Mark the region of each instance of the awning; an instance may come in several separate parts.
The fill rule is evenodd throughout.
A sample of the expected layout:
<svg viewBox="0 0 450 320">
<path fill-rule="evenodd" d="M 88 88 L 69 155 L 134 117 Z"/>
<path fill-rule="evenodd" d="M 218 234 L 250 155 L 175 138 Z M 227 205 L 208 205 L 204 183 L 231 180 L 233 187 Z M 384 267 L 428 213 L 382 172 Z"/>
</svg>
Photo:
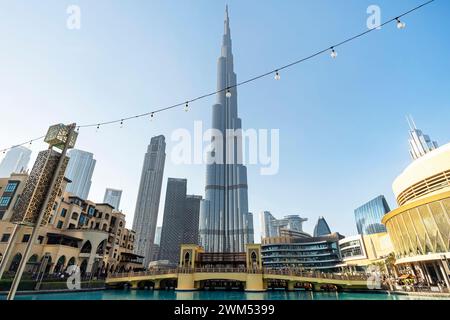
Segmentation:
<svg viewBox="0 0 450 320">
<path fill-rule="evenodd" d="M 47 236 L 50 237 L 59 238 L 63 238 L 69 240 L 79 241 L 83 241 L 83 239 L 74 237 L 73 236 L 69 236 L 65 234 L 53 233 L 47 233 Z"/>
<path fill-rule="evenodd" d="M 132 253 L 127 252 L 123 252 L 122 254 L 121 252 L 121 256 L 125 256 L 139 258 L 144 258 L 144 256 L 142 256 Z"/>
</svg>

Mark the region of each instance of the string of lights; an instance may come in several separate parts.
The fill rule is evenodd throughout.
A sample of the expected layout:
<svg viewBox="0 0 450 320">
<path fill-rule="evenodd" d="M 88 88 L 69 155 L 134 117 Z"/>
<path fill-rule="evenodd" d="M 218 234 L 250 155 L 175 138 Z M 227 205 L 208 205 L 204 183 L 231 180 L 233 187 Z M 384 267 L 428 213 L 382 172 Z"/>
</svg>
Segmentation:
<svg viewBox="0 0 450 320">
<path fill-rule="evenodd" d="M 226 97 L 230 98 L 232 94 L 230 90 L 269 76 L 274 75 L 275 80 L 281 80 L 281 71 L 292 67 L 326 53 L 330 53 L 331 58 L 336 59 L 338 56 L 337 48 L 366 35 L 387 25 L 393 22 L 395 22 L 398 29 L 404 29 L 407 24 L 400 19 L 432 3 L 437 0 L 429 0 L 401 14 L 367 30 L 344 40 L 310 55 L 285 65 L 259 75 L 253 77 L 229 87 L 207 93 L 200 96 L 177 103 L 169 106 L 158 108 L 152 111 L 109 121 L 81 125 L 77 126 L 77 132 L 82 128 L 87 128 L 94 127 L 98 130 L 103 126 L 121 123 L 120 124 L 120 128 L 127 121 L 144 117 L 150 117 L 150 120 L 153 120 L 156 114 L 183 106 L 184 111 L 189 111 L 190 107 L 194 102 L 213 96 L 222 92 L 226 91 Z M 36 141 L 43 139 L 46 136 L 42 136 L 37 138 L 29 140 L 21 144 L 18 144 L 11 147 L 0 150 L 3 154 L 7 151 L 16 147 L 31 144 Z"/>
</svg>

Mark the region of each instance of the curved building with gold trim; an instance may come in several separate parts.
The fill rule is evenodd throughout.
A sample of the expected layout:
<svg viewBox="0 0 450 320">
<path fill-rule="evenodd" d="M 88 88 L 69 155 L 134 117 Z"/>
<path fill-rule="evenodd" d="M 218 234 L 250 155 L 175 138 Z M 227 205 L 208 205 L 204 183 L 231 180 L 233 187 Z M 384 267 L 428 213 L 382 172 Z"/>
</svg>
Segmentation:
<svg viewBox="0 0 450 320">
<path fill-rule="evenodd" d="M 394 247 L 397 260 L 397 265 L 408 268 L 420 279 L 429 284 L 440 283 L 450 288 L 449 272 L 450 246 L 450 143 L 426 154 L 409 165 L 396 179 L 393 184 L 393 188 L 399 207 L 385 215 L 382 220 L 386 227 Z"/>
</svg>

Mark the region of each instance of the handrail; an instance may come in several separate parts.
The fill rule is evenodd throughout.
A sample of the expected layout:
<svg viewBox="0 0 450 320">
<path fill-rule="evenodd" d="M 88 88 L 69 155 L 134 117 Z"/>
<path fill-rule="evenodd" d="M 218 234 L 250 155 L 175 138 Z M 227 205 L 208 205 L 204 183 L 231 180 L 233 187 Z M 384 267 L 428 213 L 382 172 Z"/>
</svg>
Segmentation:
<svg viewBox="0 0 450 320">
<path fill-rule="evenodd" d="M 278 275 L 282 275 L 309 278 L 337 280 L 351 280 L 355 281 L 360 280 L 367 280 L 369 276 L 366 274 L 351 274 L 331 273 L 327 273 L 316 271 L 308 271 L 296 269 L 271 269 L 263 268 L 265 269 L 257 268 L 213 268 L 209 267 L 199 268 L 191 268 L 182 267 L 178 268 L 158 269 L 144 271 L 123 273 L 115 273 L 108 276 L 109 279 L 153 276 L 173 274 L 211 273 L 244 273 L 255 274 Z"/>
</svg>

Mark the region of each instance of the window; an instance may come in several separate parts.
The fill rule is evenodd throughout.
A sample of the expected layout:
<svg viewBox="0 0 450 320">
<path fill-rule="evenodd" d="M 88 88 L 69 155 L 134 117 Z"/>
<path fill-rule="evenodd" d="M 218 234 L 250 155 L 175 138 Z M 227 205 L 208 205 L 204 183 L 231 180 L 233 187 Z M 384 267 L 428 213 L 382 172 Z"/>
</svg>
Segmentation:
<svg viewBox="0 0 450 320">
<path fill-rule="evenodd" d="M 62 229 L 63 225 L 63 222 L 62 221 L 58 221 L 57 226 L 58 229 Z"/>
<path fill-rule="evenodd" d="M 3 234 L 0 242 L 8 242 L 11 234 Z"/>
<path fill-rule="evenodd" d="M 63 208 L 61 211 L 61 215 L 60 213 L 61 217 L 66 217 L 67 211 L 67 209 Z"/>
<path fill-rule="evenodd" d="M 44 239 L 44 237 L 42 236 L 38 236 L 38 239 L 37 240 L 39 244 L 42 244 Z"/>
<path fill-rule="evenodd" d="M 7 196 L 3 196 L 5 197 L 1 197 L 0 200 L 0 206 L 8 206 L 11 200 L 11 197 Z"/>
<path fill-rule="evenodd" d="M 74 220 L 78 220 L 79 214 L 75 212 L 73 213 L 71 218 Z"/>
<path fill-rule="evenodd" d="M 68 229 L 75 229 L 76 226 L 74 224 L 70 223 Z"/>
<path fill-rule="evenodd" d="M 28 242 L 30 238 L 30 234 L 27 234 L 23 235 L 22 241 L 23 243 L 27 243 Z"/>
<path fill-rule="evenodd" d="M 5 192 L 13 192 L 15 191 L 18 184 L 17 182 L 12 182 L 8 183 L 5 189 Z"/>
</svg>

